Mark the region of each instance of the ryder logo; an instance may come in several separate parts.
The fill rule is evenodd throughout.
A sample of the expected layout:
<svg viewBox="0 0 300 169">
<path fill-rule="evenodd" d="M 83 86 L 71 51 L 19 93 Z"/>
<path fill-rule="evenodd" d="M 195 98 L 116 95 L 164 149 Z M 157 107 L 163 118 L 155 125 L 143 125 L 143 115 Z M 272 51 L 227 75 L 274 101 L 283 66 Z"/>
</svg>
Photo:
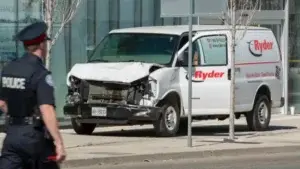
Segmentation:
<svg viewBox="0 0 300 169">
<path fill-rule="evenodd" d="M 196 71 L 194 72 L 192 80 L 194 82 L 201 82 L 208 79 L 222 78 L 224 76 L 224 72 L 221 72 L 215 71 L 214 70 L 210 72 Z M 188 77 L 188 73 L 186 76 L 187 81 L 189 79 Z"/>
<path fill-rule="evenodd" d="M 263 51 L 267 51 L 273 49 L 273 42 L 265 40 L 261 41 L 257 40 L 253 40 L 249 42 L 248 41 L 249 49 L 250 53 L 254 56 L 257 57 L 261 57 L 263 53 Z"/>
</svg>

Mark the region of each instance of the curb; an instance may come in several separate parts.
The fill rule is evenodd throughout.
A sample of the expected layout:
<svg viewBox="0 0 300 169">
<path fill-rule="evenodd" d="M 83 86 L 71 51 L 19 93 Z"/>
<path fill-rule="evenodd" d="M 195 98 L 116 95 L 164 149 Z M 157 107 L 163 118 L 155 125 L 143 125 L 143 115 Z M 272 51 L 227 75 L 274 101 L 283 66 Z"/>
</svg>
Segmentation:
<svg viewBox="0 0 300 169">
<path fill-rule="evenodd" d="M 152 154 L 140 155 L 124 156 L 112 157 L 96 158 L 88 159 L 68 160 L 64 162 L 61 166 L 63 168 L 68 168 L 98 165 L 106 165 L 111 164 L 115 165 L 117 164 L 147 162 L 160 161 L 169 160 L 183 159 L 203 158 L 221 156 L 239 156 L 244 155 L 267 154 L 271 154 L 293 152 L 300 152 L 300 145 L 294 145 L 292 146 L 280 146 L 272 147 L 250 148 L 230 149 L 220 150 L 216 150 L 208 151 L 210 150 L 200 151 L 181 152 L 171 153 L 166 153 Z"/>
</svg>

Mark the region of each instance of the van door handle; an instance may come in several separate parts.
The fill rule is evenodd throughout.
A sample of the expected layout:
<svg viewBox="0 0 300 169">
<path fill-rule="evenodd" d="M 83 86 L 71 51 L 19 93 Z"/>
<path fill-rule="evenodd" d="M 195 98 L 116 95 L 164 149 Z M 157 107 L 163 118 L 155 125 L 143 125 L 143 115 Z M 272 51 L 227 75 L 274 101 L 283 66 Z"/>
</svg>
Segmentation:
<svg viewBox="0 0 300 169">
<path fill-rule="evenodd" d="M 192 82 L 199 83 L 205 82 L 202 80 L 198 80 L 200 81 L 196 80 L 192 80 Z"/>
<path fill-rule="evenodd" d="M 231 80 L 231 68 L 229 68 L 227 74 L 228 80 Z"/>
<path fill-rule="evenodd" d="M 204 82 L 204 80 L 199 80 L 191 79 L 192 82 L 201 83 L 199 82 Z M 185 77 L 188 82 L 189 80 L 188 75 L 187 73 Z"/>
</svg>

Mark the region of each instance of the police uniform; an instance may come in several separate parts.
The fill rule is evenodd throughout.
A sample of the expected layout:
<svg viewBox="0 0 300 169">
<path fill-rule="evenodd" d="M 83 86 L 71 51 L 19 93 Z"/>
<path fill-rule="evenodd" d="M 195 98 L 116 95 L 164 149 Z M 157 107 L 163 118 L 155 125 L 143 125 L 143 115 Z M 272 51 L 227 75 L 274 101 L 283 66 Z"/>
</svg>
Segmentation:
<svg viewBox="0 0 300 169">
<path fill-rule="evenodd" d="M 46 156 L 51 154 L 44 155 L 47 150 L 44 148 L 52 145 L 51 150 L 55 151 L 53 141 L 47 141 L 45 138 L 45 127 L 40 115 L 39 108 L 40 105 L 46 104 L 55 106 L 53 81 L 52 80 L 51 74 L 44 66 L 41 58 L 30 53 L 25 53 L 22 57 L 7 64 L 3 69 L 1 74 L 0 99 L 6 102 L 8 109 L 6 121 L 6 136 L 3 143 L 0 160 L 0 169 L 14 169 L 37 168 L 42 164 L 39 164 L 47 161 Z M 46 34 L 47 26 L 44 22 L 37 22 L 26 27 L 16 35 L 16 39 L 21 41 L 26 45 L 34 45 L 49 39 Z"/>
</svg>

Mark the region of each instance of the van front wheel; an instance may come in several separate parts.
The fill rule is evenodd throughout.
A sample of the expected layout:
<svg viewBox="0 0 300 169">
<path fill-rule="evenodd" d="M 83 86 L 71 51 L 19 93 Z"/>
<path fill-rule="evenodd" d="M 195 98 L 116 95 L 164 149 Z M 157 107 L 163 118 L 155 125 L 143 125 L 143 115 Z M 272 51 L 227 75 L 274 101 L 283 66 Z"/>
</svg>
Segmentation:
<svg viewBox="0 0 300 169">
<path fill-rule="evenodd" d="M 80 135 L 91 135 L 96 127 L 97 124 L 82 123 L 78 122 L 79 121 L 75 118 L 72 118 L 71 121 L 72 126 L 75 132 Z"/>
<path fill-rule="evenodd" d="M 176 103 L 173 103 L 169 101 L 165 101 L 165 102 L 162 107 L 162 112 L 159 119 L 153 123 L 155 132 L 156 130 L 156 135 L 158 136 L 165 137 L 169 137 L 176 136 L 177 133 L 179 129 L 180 118 L 180 114 L 178 106 Z"/>
<path fill-rule="evenodd" d="M 246 116 L 247 123 L 249 130 L 254 131 L 262 131 L 268 129 L 271 117 L 271 105 L 270 101 L 267 96 L 263 95 L 259 95 L 256 100 L 252 111 L 247 113 Z"/>
</svg>

